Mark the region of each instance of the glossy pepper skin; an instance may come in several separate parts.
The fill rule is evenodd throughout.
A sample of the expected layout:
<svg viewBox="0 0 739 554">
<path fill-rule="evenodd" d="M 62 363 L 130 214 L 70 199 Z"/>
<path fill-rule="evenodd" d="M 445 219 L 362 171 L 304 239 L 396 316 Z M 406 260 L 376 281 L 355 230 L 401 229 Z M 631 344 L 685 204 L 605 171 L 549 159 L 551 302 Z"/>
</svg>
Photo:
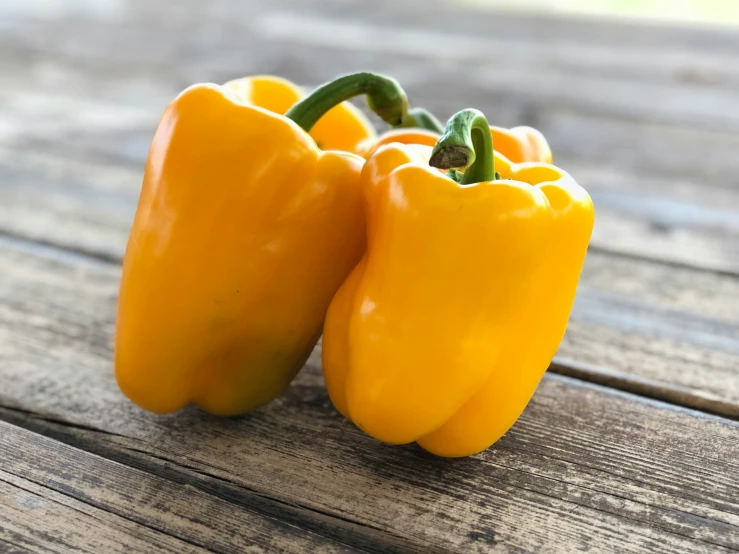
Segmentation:
<svg viewBox="0 0 739 554">
<path fill-rule="evenodd" d="M 139 406 L 154 412 L 167 414 L 192 402 L 210 413 L 227 416 L 245 413 L 263 405 L 281 393 L 302 366 L 318 340 L 329 301 L 365 250 L 365 225 L 359 181 L 364 160 L 350 153 L 320 150 L 307 132 L 290 119 L 245 103 L 227 87 L 207 84 L 188 88 L 167 107 L 155 134 L 146 164 L 142 190 L 124 260 L 119 300 L 115 349 L 115 372 L 120 389 Z M 317 120 L 333 102 L 331 86 L 319 89 L 301 106 L 290 109 L 296 119 Z M 340 101 L 354 94 L 355 85 L 375 81 L 365 73 L 336 80 L 341 86 Z M 395 106 L 408 107 L 404 96 L 391 95 L 376 102 L 390 122 L 396 121 Z M 394 86 L 394 81 L 383 78 L 378 82 Z M 318 98 L 318 110 L 309 100 Z"/>
<path fill-rule="evenodd" d="M 343 102 L 326 113 L 311 130 L 310 134 L 322 150 L 340 150 L 355 152 L 361 142 L 376 139 L 376 133 L 373 126 L 357 107 L 348 102 Z M 259 75 L 241 78 L 227 82 L 222 86 L 232 92 L 244 103 L 261 107 L 278 114 L 283 115 L 306 95 L 298 86 L 287 80 L 276 76 Z"/>
<path fill-rule="evenodd" d="M 392 144 L 381 147 L 367 162 L 362 173 L 362 188 L 367 208 L 368 250 L 331 302 L 324 327 L 323 366 L 329 394 L 336 408 L 371 436 L 391 444 L 416 443 L 439 456 L 458 457 L 480 452 L 500 438 L 517 419 L 534 393 L 564 334 L 594 221 L 593 206 L 587 193 L 568 175 L 552 165 L 537 163 L 514 164 L 497 154 L 495 160 L 501 180 L 463 186 L 427 165 L 430 148 Z"/>
<path fill-rule="evenodd" d="M 520 126 L 509 129 L 495 126 L 489 126 L 496 152 L 503 155 L 508 160 L 514 163 L 535 162 L 552 163 L 552 154 L 550 146 L 542 133 L 532 127 Z M 369 137 L 359 142 L 354 151 L 359 155 L 367 159 L 382 146 L 395 142 L 403 144 L 416 144 L 430 146 L 434 146 L 440 138 L 440 134 L 427 129 L 413 128 L 402 128 L 389 131 L 378 137 Z"/>
</svg>

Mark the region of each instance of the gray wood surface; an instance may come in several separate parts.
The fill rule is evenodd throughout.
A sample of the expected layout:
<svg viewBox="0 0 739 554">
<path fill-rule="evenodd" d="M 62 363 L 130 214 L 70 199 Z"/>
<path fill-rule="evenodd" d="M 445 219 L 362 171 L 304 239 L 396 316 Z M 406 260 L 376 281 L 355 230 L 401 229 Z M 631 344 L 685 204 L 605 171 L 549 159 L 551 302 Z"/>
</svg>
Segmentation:
<svg viewBox="0 0 739 554">
<path fill-rule="evenodd" d="M 0 552 L 69 552 L 73 551 L 91 553 L 132 551 L 149 553 L 168 552 L 204 553 L 208 551 L 193 546 L 180 539 L 152 531 L 145 525 L 136 524 L 70 498 L 63 494 L 44 487 L 0 469 L 0 500 L 2 504 L 2 519 L 0 523 Z"/>
<path fill-rule="evenodd" d="M 232 503 L 187 484 L 157 477 L 143 471 L 102 458 L 0 421 L 0 459 L 4 460 L 0 473 L 0 504 L 9 508 L 7 521 L 0 520 L 0 539 L 39 552 L 75 550 L 97 554 L 125 550 L 132 552 L 293 552 L 300 551 L 349 552 L 355 549 L 332 543 L 307 531 Z"/>
<path fill-rule="evenodd" d="M 739 552 L 739 204 L 739 65 L 739 32 L 514 15 L 443 2 L 254 0 L 172 1 L 126 0 L 119 2 L 76 2 L 53 10 L 31 1 L 0 12 L 0 481 L 0 552 L 214 551 L 521 552 Z M 266 408 L 243 418 L 216 419 L 190 408 L 166 418 L 144 413 L 121 396 L 112 377 L 111 348 L 120 261 L 140 185 L 143 162 L 157 120 L 168 100 L 193 81 L 222 81 L 250 73 L 278 73 L 308 87 L 359 68 L 383 71 L 398 77 L 415 101 L 444 118 L 462 107 L 479 107 L 498 125 L 532 124 L 547 134 L 558 162 L 592 192 L 598 219 L 568 332 L 550 371 L 520 421 L 494 448 L 467 460 L 437 460 L 414 446 L 390 447 L 369 439 L 333 411 L 320 375 L 320 345 L 288 392 Z"/>
<path fill-rule="evenodd" d="M 414 447 L 390 447 L 366 437 L 332 409 L 323 385 L 316 352 L 287 394 L 257 413 L 237 419 L 212 418 L 194 409 L 164 417 L 144 413 L 122 397 L 113 380 L 109 363 L 119 266 L 45 247 L 9 244 L 3 244 L 0 295 L 0 361 L 6 383 L 0 399 L 4 419 L 130 465 L 209 489 L 249 507 L 257 495 L 261 508 L 279 517 L 293 517 L 300 526 L 336 539 L 337 531 L 348 544 L 366 549 L 429 552 L 435 547 L 445 551 L 576 551 L 587 548 L 605 552 L 720 552 L 739 548 L 739 491 L 738 472 L 739 424 L 675 408 L 562 377 L 546 377 L 523 417 L 498 445 L 478 456 L 464 460 L 438 460 Z M 299 512 L 284 515 L 284 504 L 296 507 Z"/>
</svg>

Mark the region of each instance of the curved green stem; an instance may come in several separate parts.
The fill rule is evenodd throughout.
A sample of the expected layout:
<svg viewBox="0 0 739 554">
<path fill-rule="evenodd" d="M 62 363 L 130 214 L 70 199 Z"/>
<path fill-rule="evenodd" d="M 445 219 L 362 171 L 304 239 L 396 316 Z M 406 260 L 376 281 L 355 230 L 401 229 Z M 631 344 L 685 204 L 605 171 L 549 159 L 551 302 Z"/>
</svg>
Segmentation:
<svg viewBox="0 0 739 554">
<path fill-rule="evenodd" d="M 405 93 L 397 81 L 391 78 L 371 73 L 362 72 L 341 77 L 316 89 L 308 96 L 291 107 L 285 115 L 296 123 L 308 133 L 319 119 L 332 108 L 344 101 L 356 96 L 364 94 L 367 98 L 369 108 L 390 125 L 398 125 L 407 117 L 408 109 L 408 101 Z"/>
<path fill-rule="evenodd" d="M 410 127 L 423 129 L 435 132 L 441 135 L 444 131 L 444 128 L 436 117 L 424 108 L 417 107 L 409 110 L 409 111 L 406 117 L 400 124 L 395 126 L 395 128 L 410 128 Z"/>
<path fill-rule="evenodd" d="M 495 179 L 494 162 L 492 138 L 489 125 L 485 117 L 480 111 L 473 109 L 466 109 L 457 113 L 448 121 L 445 132 L 434 147 L 429 164 L 433 167 L 443 169 L 466 168 L 460 184 L 471 184 Z"/>
</svg>

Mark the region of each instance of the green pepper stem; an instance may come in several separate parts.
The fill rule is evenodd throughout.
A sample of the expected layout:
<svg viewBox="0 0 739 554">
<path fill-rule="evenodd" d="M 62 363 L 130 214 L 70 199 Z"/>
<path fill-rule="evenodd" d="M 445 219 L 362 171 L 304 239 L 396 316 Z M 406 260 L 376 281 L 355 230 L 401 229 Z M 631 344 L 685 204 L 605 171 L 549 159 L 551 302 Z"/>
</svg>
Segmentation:
<svg viewBox="0 0 739 554">
<path fill-rule="evenodd" d="M 429 164 L 433 167 L 443 169 L 466 168 L 460 184 L 471 184 L 495 179 L 493 147 L 492 138 L 489 125 L 484 115 L 480 111 L 473 109 L 466 109 L 457 113 L 448 121 L 445 132 L 434 147 Z"/>
<path fill-rule="evenodd" d="M 409 111 L 406 117 L 400 124 L 395 126 L 397 128 L 411 128 L 411 127 L 423 129 L 435 132 L 441 135 L 444 131 L 444 128 L 436 117 L 424 108 L 417 107 L 409 110 Z"/>
<path fill-rule="evenodd" d="M 405 93 L 397 81 L 391 78 L 371 73 L 362 72 L 345 76 L 323 85 L 314 91 L 308 96 L 291 107 L 285 115 L 296 123 L 308 133 L 321 117 L 332 108 L 344 101 L 362 94 L 366 95 L 369 108 L 390 125 L 398 125 L 407 117 L 408 109 L 408 101 Z"/>
</svg>

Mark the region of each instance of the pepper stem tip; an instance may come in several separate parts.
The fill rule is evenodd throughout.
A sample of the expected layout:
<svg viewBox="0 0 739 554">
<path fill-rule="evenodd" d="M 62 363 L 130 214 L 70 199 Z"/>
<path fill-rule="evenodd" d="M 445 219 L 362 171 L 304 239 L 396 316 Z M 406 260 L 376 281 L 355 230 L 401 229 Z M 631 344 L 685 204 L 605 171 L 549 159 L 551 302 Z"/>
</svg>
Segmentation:
<svg viewBox="0 0 739 554">
<path fill-rule="evenodd" d="M 453 146 L 443 146 L 438 149 L 435 148 L 429 161 L 429 165 L 436 168 L 446 170 L 460 168 L 466 168 L 474 162 L 475 156 L 474 150 L 462 145 L 457 145 Z"/>
<path fill-rule="evenodd" d="M 489 125 L 484 115 L 480 111 L 473 109 L 465 109 L 457 113 L 449 119 L 444 133 L 434 147 L 429 163 L 433 167 L 444 169 L 462 168 L 466 169 L 461 179 L 461 184 L 470 184 L 494 180 L 495 176 L 492 137 Z"/>
</svg>

